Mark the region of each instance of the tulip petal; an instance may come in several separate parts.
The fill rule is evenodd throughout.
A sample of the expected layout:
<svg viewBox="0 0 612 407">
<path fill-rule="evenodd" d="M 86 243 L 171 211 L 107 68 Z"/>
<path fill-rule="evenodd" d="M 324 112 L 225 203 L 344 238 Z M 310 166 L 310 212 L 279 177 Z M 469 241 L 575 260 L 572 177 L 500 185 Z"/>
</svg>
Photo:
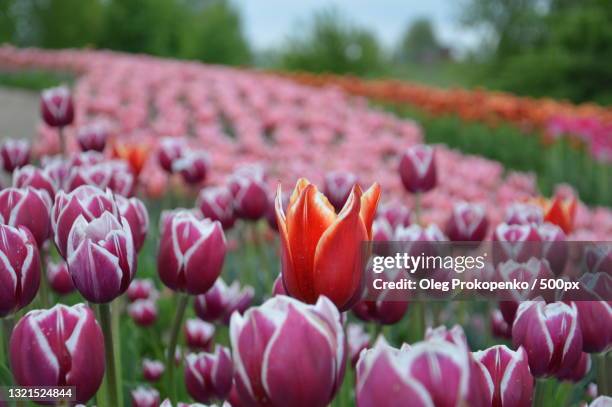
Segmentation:
<svg viewBox="0 0 612 407">
<path fill-rule="evenodd" d="M 361 197 L 361 201 L 360 216 L 363 222 L 367 232 L 368 238 L 370 241 L 372 238 L 372 226 L 376 213 L 381 191 L 380 185 L 378 183 L 374 183 Z"/>
<path fill-rule="evenodd" d="M 69 269 L 76 287 L 81 294 L 89 301 L 96 303 L 100 303 L 107 302 L 115 298 L 121 290 L 122 274 L 117 257 L 112 254 L 105 249 L 92 243 L 90 240 L 84 240 L 72 254 L 68 261 Z"/>
</svg>

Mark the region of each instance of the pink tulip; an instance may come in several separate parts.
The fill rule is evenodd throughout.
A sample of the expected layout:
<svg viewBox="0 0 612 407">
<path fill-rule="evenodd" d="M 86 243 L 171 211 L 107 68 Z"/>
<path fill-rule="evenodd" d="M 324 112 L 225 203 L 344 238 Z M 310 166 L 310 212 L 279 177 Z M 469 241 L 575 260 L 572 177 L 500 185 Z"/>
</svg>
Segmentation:
<svg viewBox="0 0 612 407">
<path fill-rule="evenodd" d="M 575 365 L 573 366 L 562 369 L 556 374 L 556 379 L 577 383 L 584 379 L 591 369 L 592 363 L 591 356 L 587 353 L 582 352 L 581 355 Z"/>
<path fill-rule="evenodd" d="M 165 365 L 160 361 L 147 359 L 145 358 L 142 363 L 143 376 L 145 380 L 151 382 L 155 382 L 159 381 L 165 370 Z"/>
<path fill-rule="evenodd" d="M 179 212 L 162 214 L 162 223 L 158 256 L 158 272 L 163 283 L 170 288 L 177 291 L 183 291 L 193 295 L 204 294 L 211 288 L 221 272 L 225 256 L 227 243 L 220 222 L 207 219 L 199 220 L 191 213 L 187 211 Z"/>
<path fill-rule="evenodd" d="M 334 171 L 325 174 L 323 193 L 329 200 L 336 210 L 336 212 L 340 212 L 347 200 L 354 186 L 359 183 L 356 175 L 347 171 Z"/>
<path fill-rule="evenodd" d="M 386 220 L 393 230 L 399 226 L 407 227 L 412 223 L 410 210 L 405 206 L 398 202 L 388 202 L 388 203 L 381 205 L 377 213 L 377 218 Z"/>
<path fill-rule="evenodd" d="M 225 230 L 231 229 L 233 226 L 236 220 L 233 209 L 233 197 L 229 188 L 222 186 L 217 187 L 208 187 L 201 190 L 197 200 L 196 205 L 200 210 L 203 216 L 210 219 L 219 221 Z"/>
<path fill-rule="evenodd" d="M 167 137 L 162 139 L 160 143 L 158 155 L 158 159 L 161 167 L 168 173 L 172 173 L 174 161 L 180 158 L 184 153 L 187 149 L 187 146 L 185 140 L 181 138 Z"/>
<path fill-rule="evenodd" d="M 184 181 L 189 184 L 197 184 L 203 182 L 206 178 L 209 171 L 210 164 L 210 160 L 207 153 L 203 151 L 187 151 L 179 158 L 173 161 L 172 166 L 172 172 L 181 174 Z"/>
<path fill-rule="evenodd" d="M 286 289 L 285 289 L 282 276 L 282 273 L 279 273 L 273 285 L 272 295 L 274 296 L 281 295 L 287 295 Z"/>
<path fill-rule="evenodd" d="M 51 223 L 50 219 L 51 201 L 47 193 L 43 191 L 29 187 L 21 189 L 11 187 L 0 191 L 0 223 L 6 224 L 12 226 L 23 226 L 29 229 L 40 248 L 51 235 Z"/>
<path fill-rule="evenodd" d="M 102 152 L 106 145 L 109 134 L 106 124 L 101 123 L 94 123 L 80 128 L 77 135 L 77 139 L 82 151 L 95 151 Z"/>
<path fill-rule="evenodd" d="M 523 203 L 515 203 L 507 208 L 505 222 L 510 225 L 529 225 L 533 224 L 538 225 L 542 224 L 544 216 L 543 211 L 541 207 L 533 204 Z"/>
<path fill-rule="evenodd" d="M 11 173 L 15 170 L 28 164 L 30 160 L 30 145 L 26 140 L 18 139 L 7 139 L 0 146 L 0 161 L 4 170 L 7 172 Z"/>
<path fill-rule="evenodd" d="M 229 349 L 223 347 L 217 346 L 214 353 L 210 353 L 188 354 L 185 360 L 185 385 L 190 396 L 195 400 L 202 403 L 207 403 L 213 400 L 225 400 L 229 394 L 232 387 L 233 377 L 233 368 L 232 361 Z"/>
<path fill-rule="evenodd" d="M 64 188 L 66 181 L 68 177 L 71 166 L 63 157 L 58 155 L 59 156 L 43 156 L 41 159 L 41 166 L 43 170 L 54 182 L 54 194 L 60 189 Z"/>
<path fill-rule="evenodd" d="M 550 223 L 544 223 L 537 228 L 538 235 L 542 241 L 542 257 L 546 259 L 555 275 L 562 275 L 568 258 L 568 245 L 566 241 L 566 236 L 562 229 L 558 226 Z"/>
<path fill-rule="evenodd" d="M 192 349 L 198 349 L 207 351 L 211 349 L 214 337 L 215 331 L 214 325 L 197 319 L 188 319 L 185 323 L 185 336 L 188 347 Z"/>
<path fill-rule="evenodd" d="M 399 166 L 399 173 L 404 187 L 408 192 L 413 193 L 427 192 L 435 187 L 437 183 L 437 178 L 435 154 L 433 147 L 425 145 L 416 145 L 407 149 L 402 155 Z"/>
<path fill-rule="evenodd" d="M 13 172 L 13 186 L 22 189 L 27 187 L 31 187 L 35 189 L 46 191 L 49 195 L 50 199 L 53 200 L 58 186 L 56 181 L 48 170 L 35 167 L 30 165 L 25 166 L 17 169 Z"/>
<path fill-rule="evenodd" d="M 351 365 L 355 367 L 360 356 L 361 351 L 368 348 L 370 345 L 370 335 L 364 330 L 362 324 L 352 323 L 348 325 L 346 332 L 347 337 L 348 353 L 351 361 Z"/>
<path fill-rule="evenodd" d="M 160 397 L 159 393 L 156 389 L 144 386 L 140 386 L 131 392 L 132 402 L 132 407 L 158 407 L 160 404 Z"/>
<path fill-rule="evenodd" d="M 41 267 L 38 247 L 29 230 L 24 227 L 16 227 L 0 224 L 0 318 L 8 315 L 27 306 L 35 297 L 39 287 Z"/>
<path fill-rule="evenodd" d="M 397 323 L 402 320 L 408 309 L 409 305 L 408 301 L 401 301 L 385 300 L 385 292 L 375 301 L 362 301 L 358 303 L 352 308 L 353 312 L 356 316 L 364 321 L 373 321 L 385 325 L 392 325 Z"/>
<path fill-rule="evenodd" d="M 506 322 L 502 313 L 499 309 L 497 309 L 493 311 L 492 310 L 490 320 L 492 335 L 497 338 L 510 339 L 512 338 L 512 329 L 511 325 Z M 512 319 L 515 317 L 513 315 Z"/>
<path fill-rule="evenodd" d="M 139 299 L 155 299 L 157 292 L 153 280 L 149 279 L 134 279 L 128 288 L 126 292 L 129 301 L 133 302 Z"/>
<path fill-rule="evenodd" d="M 84 185 L 67 194 L 60 190 L 56 195 L 52 211 L 52 224 L 54 235 L 54 239 L 59 252 L 66 260 L 67 256 L 67 248 L 68 236 L 71 229 L 76 220 L 81 216 L 87 221 L 91 221 L 99 217 L 106 211 L 118 216 L 118 210 L 112 193 L 108 190 L 105 192 L 94 186 Z"/>
<path fill-rule="evenodd" d="M 116 160 L 90 165 L 83 165 L 72 168 L 66 181 L 66 187 L 68 191 L 72 191 L 81 186 L 86 185 L 96 186 L 101 189 L 109 189 L 117 194 L 125 196 L 130 196 L 133 192 L 135 180 L 131 171 L 125 162 Z"/>
<path fill-rule="evenodd" d="M 447 223 L 446 230 L 446 235 L 453 241 L 482 241 L 486 235 L 488 226 L 488 222 L 484 208 L 479 205 L 470 204 L 465 202 L 460 202 L 455 204 L 450 218 Z"/>
<path fill-rule="evenodd" d="M 71 124 L 74 119 L 74 107 L 70 90 L 64 86 L 44 90 L 41 95 L 41 115 L 46 124 L 51 127 L 63 127 Z"/>
<path fill-rule="evenodd" d="M 386 242 L 393 241 L 394 231 L 392 227 L 389 223 L 385 218 L 379 218 L 374 220 L 372 227 L 372 240 L 376 242 Z"/>
<path fill-rule="evenodd" d="M 601 396 L 596 399 L 590 404 L 589 403 L 589 407 L 608 407 L 612 406 L 612 397 L 605 396 Z"/>
<path fill-rule="evenodd" d="M 485 366 L 494 388 L 492 402 L 492 407 L 531 407 L 532 403 L 534 384 L 534 379 L 530 372 L 527 356 L 527 352 L 520 346 L 517 351 L 513 351 L 504 345 L 497 345 L 474 354 L 475 358 Z"/>
<path fill-rule="evenodd" d="M 132 320 L 139 326 L 146 327 L 150 326 L 156 322 L 158 314 L 157 311 L 157 307 L 154 301 L 149 299 L 139 299 L 129 304 L 128 309 L 128 313 Z"/>
<path fill-rule="evenodd" d="M 53 291 L 60 295 L 66 295 L 74 291 L 75 289 L 67 264 L 63 261 L 60 260 L 58 263 L 48 262 L 47 267 L 47 279 L 49 282 L 49 284 Z"/>
<path fill-rule="evenodd" d="M 129 225 L 126 219 L 118 217 L 110 212 L 104 212 L 98 217 L 88 221 L 82 214 L 74 222 L 68 236 L 67 243 L 67 263 L 76 288 L 84 298 L 93 303 L 105 303 L 111 301 L 126 291 L 131 282 L 136 269 L 137 258 Z"/>
<path fill-rule="evenodd" d="M 211 322 L 218 321 L 228 324 L 232 314 L 236 311 L 242 314 L 250 305 L 254 296 L 254 291 L 253 287 L 247 286 L 241 289 L 239 281 L 234 281 L 229 287 L 220 276 L 211 289 L 204 294 L 198 295 L 195 300 L 194 308 L 198 317 L 205 321 Z"/>
<path fill-rule="evenodd" d="M 538 233 L 534 226 L 530 225 L 510 225 L 503 223 L 497 226 L 493 235 L 493 240 L 495 243 L 493 255 L 494 263 L 497 264 L 510 260 L 514 260 L 518 262 L 526 262 L 532 257 L 539 258 L 541 255 L 541 249 L 540 238 Z"/>
<path fill-rule="evenodd" d="M 126 219 L 130 227 L 132 233 L 135 251 L 139 252 L 143 245 L 149 230 L 149 218 L 147 209 L 141 200 L 137 198 L 126 198 L 120 195 L 116 195 L 115 198 L 120 215 Z"/>
<path fill-rule="evenodd" d="M 90 308 L 82 303 L 71 307 L 59 304 L 48 310 L 35 310 L 28 313 L 18 322 L 13 331 L 10 341 L 10 353 L 11 367 L 16 384 L 23 386 L 75 386 L 75 402 L 86 403 L 97 391 L 102 381 L 105 367 L 103 334 Z"/>
<path fill-rule="evenodd" d="M 251 308 L 242 316 L 236 313 L 232 317 L 230 325 L 230 337 L 233 351 L 236 387 L 240 399 L 247 405 L 289 405 L 297 407 L 321 407 L 329 405 L 342 381 L 346 356 L 345 340 L 340 315 L 333 303 L 323 296 L 313 306 L 285 296 L 277 296 L 270 299 L 260 306 Z M 287 374 L 298 370 L 300 374 Z"/>
<path fill-rule="evenodd" d="M 610 272 L 612 269 L 612 245 L 604 243 L 594 243 L 586 246 L 584 254 L 586 269 L 591 273 L 606 272 L 612 276 Z"/>
<path fill-rule="evenodd" d="M 591 353 L 595 353 L 602 352 L 612 346 L 612 306 L 609 301 L 609 295 L 612 289 L 612 278 L 609 274 L 603 273 L 586 273 L 579 279 L 580 287 L 580 300 L 574 303 L 578 311 L 578 318 L 583 340 L 583 351 Z"/>
<path fill-rule="evenodd" d="M 546 304 L 542 301 L 525 301 L 520 304 L 512 329 L 513 343 L 516 347 L 523 346 L 527 352 L 531 371 L 534 376 L 539 377 L 556 374 L 561 371 L 575 366 L 580 357 L 582 349 L 582 336 L 579 326 L 576 306 L 558 302 Z"/>
<path fill-rule="evenodd" d="M 268 189 L 264 180 L 264 175 L 262 171 L 255 168 L 251 170 L 247 168 L 236 171 L 232 176 L 229 182 L 230 189 L 234 197 L 234 206 L 235 212 L 238 217 L 250 220 L 257 220 L 263 217 L 266 213 L 270 204 L 268 196 Z"/>
</svg>

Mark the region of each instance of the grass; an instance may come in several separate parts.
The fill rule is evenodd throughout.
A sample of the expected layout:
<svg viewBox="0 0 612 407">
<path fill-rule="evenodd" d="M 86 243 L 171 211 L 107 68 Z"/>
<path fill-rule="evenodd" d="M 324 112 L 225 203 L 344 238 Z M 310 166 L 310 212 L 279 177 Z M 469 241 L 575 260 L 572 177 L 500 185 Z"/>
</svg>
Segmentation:
<svg viewBox="0 0 612 407">
<path fill-rule="evenodd" d="M 71 84 L 75 78 L 73 76 L 65 73 L 37 70 L 28 70 L 12 71 L 2 70 L 0 66 L 0 86 L 23 89 L 27 90 L 38 91 L 65 83 Z"/>
</svg>

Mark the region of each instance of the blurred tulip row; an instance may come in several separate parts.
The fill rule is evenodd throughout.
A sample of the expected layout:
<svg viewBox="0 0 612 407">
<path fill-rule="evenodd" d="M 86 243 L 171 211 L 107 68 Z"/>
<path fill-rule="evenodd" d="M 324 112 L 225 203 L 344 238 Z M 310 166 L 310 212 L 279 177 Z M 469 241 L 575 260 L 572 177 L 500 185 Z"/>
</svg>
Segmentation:
<svg viewBox="0 0 612 407">
<path fill-rule="evenodd" d="M 309 88 L 267 75 L 190 63 L 102 52 L 0 49 L 0 60 L 14 68 L 36 67 L 66 70 L 79 75 L 73 90 L 61 86 L 41 93 L 41 124 L 36 144 L 19 139 L 2 142 L 0 152 L 8 186 L 0 191 L 0 308 L 5 346 L 0 350 L 0 381 L 25 386 L 76 386 L 75 402 L 101 406 L 171 406 L 183 401 L 241 406 L 517 406 L 610 405 L 609 352 L 612 342 L 612 307 L 598 288 L 611 284 L 612 250 L 594 252 L 584 284 L 592 298 L 581 302 L 505 301 L 499 304 L 466 302 L 413 303 L 363 298 L 362 242 L 500 241 L 510 248 L 498 266 L 503 273 L 531 278 L 566 274 L 565 244 L 572 240 L 608 241 L 612 233 L 612 213 L 609 208 L 587 208 L 569 186 L 561 185 L 550 199 L 538 195 L 534 177 L 519 173 L 506 175 L 498 163 L 422 143 L 418 125 L 371 109 L 341 92 Z M 527 250 L 532 241 L 551 243 L 538 253 Z"/>
<path fill-rule="evenodd" d="M 473 90 L 461 89 L 442 89 L 419 84 L 395 80 L 363 80 L 355 77 L 311 74 L 306 73 L 290 74 L 281 74 L 302 83 L 315 86 L 332 86 L 340 88 L 348 93 L 387 103 L 413 105 L 433 115 L 443 115 L 454 114 L 467 121 L 476 121 L 494 125 L 507 122 L 512 123 L 520 128 L 539 131 L 546 143 L 561 137 L 566 138 L 585 145 L 593 158 L 609 164 L 612 160 L 612 111 L 604 107 L 591 104 L 577 105 L 552 99 L 537 99 L 526 97 L 519 97 L 511 94 L 480 89 Z"/>
</svg>

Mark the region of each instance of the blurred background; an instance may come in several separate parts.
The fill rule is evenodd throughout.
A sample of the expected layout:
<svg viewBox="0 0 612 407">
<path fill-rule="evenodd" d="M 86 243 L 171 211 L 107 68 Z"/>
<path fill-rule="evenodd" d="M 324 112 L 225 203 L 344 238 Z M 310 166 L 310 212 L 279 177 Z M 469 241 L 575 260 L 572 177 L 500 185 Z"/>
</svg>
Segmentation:
<svg viewBox="0 0 612 407">
<path fill-rule="evenodd" d="M 21 47 L 33 46 L 47 48 L 91 47 L 203 61 L 210 63 L 266 68 L 354 74 L 366 77 L 387 77 L 405 79 L 441 86 L 481 87 L 510 91 L 520 95 L 549 96 L 578 102 L 593 101 L 603 104 L 612 103 L 612 23 L 612 2 L 604 0 L 431 0 L 424 2 L 401 0 L 312 0 L 300 2 L 273 0 L 3 0 L 0 4 L 0 43 L 8 42 Z M 13 76 L 4 76 L 3 81 L 19 81 Z"/>
</svg>

